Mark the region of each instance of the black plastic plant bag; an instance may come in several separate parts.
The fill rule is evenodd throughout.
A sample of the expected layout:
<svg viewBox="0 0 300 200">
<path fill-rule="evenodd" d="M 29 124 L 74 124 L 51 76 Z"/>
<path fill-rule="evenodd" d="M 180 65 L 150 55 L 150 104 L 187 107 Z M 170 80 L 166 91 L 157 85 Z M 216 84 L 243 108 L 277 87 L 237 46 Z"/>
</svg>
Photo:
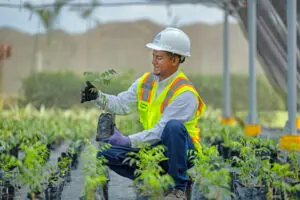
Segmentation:
<svg viewBox="0 0 300 200">
<path fill-rule="evenodd" d="M 218 145 L 217 149 L 218 149 L 220 155 L 225 159 L 229 159 L 231 156 L 231 149 L 229 147 L 225 147 L 225 146 L 221 144 L 222 145 Z"/>
<path fill-rule="evenodd" d="M 199 184 L 200 183 L 196 182 L 194 183 L 193 184 L 191 190 L 191 194 L 190 196 L 192 200 L 208 200 L 208 198 L 206 198 L 203 192 L 199 190 Z"/>
<path fill-rule="evenodd" d="M 112 134 L 113 136 L 115 124 L 114 119 L 114 115 L 110 113 L 101 113 L 101 114 L 98 119 L 97 130 L 96 142 L 97 141 L 101 141 L 101 139 L 104 139 L 110 137 Z"/>
<path fill-rule="evenodd" d="M 64 183 L 63 181 L 59 181 L 53 184 L 49 184 L 45 191 L 45 194 L 46 200 L 61 200 L 62 193 L 63 191 Z"/>
<path fill-rule="evenodd" d="M 234 191 L 237 200 L 267 200 L 267 187 L 247 187 L 243 185 L 240 181 L 236 180 L 233 184 L 234 184 Z"/>
<path fill-rule="evenodd" d="M 7 200 L 13 200 L 15 192 L 15 189 L 13 185 L 7 180 L 6 180 L 4 172 L 1 169 L 0 172 L 0 199 Z"/>
<path fill-rule="evenodd" d="M 0 199 L 7 200 L 13 200 L 14 198 L 15 190 L 13 186 L 7 182 L 3 182 L 5 183 L 0 183 Z"/>
</svg>

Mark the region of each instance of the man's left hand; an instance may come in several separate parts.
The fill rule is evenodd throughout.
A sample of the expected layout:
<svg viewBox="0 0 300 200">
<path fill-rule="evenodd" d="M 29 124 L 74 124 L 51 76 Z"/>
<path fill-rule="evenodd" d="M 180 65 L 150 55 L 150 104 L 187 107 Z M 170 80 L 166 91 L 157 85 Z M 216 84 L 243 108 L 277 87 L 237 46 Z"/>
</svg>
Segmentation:
<svg viewBox="0 0 300 200">
<path fill-rule="evenodd" d="M 112 145 L 120 146 L 124 146 L 129 147 L 131 146 L 131 143 L 129 137 L 127 136 L 122 135 L 116 127 L 114 129 L 114 134 L 111 136 L 107 138 L 103 139 L 101 139 L 102 142 L 106 142 Z"/>
</svg>

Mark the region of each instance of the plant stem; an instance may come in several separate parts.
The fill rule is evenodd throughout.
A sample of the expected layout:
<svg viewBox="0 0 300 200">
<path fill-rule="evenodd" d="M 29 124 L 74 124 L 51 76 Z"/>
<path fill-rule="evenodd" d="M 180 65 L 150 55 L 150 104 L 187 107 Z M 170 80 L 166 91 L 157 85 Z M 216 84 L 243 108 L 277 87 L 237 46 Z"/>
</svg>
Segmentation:
<svg viewBox="0 0 300 200">
<path fill-rule="evenodd" d="M 94 188 L 90 188 L 88 189 L 87 200 L 94 200 L 95 198 L 95 189 Z"/>
<path fill-rule="evenodd" d="M 221 199 L 220 195 L 221 197 L 220 191 L 220 187 L 218 185 L 216 189 L 217 194 L 216 198 L 217 196 L 217 200 L 221 200 Z"/>
<path fill-rule="evenodd" d="M 268 200 L 272 200 L 273 198 L 273 191 L 271 186 L 269 182 L 268 185 L 268 189 L 267 198 Z"/>
<path fill-rule="evenodd" d="M 32 194 L 31 192 L 31 200 L 36 200 L 34 191 Z"/>
</svg>

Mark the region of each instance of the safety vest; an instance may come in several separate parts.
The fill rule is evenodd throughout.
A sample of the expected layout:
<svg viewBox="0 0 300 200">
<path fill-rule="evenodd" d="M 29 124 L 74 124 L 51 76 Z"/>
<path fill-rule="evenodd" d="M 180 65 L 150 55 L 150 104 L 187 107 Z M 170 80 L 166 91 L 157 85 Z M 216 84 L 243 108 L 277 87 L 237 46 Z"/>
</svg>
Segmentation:
<svg viewBox="0 0 300 200">
<path fill-rule="evenodd" d="M 190 91 L 196 95 L 197 97 L 199 105 L 195 115 L 193 119 L 184 123 L 184 127 L 185 126 L 194 145 L 196 150 L 201 150 L 200 141 L 200 129 L 198 126 L 198 120 L 203 114 L 206 109 L 206 105 L 205 105 L 197 91 L 193 85 L 184 74 L 182 71 L 179 71 L 178 75 L 171 81 L 159 95 L 155 100 L 157 87 L 158 85 L 155 79 L 155 75 L 149 72 L 144 74 L 139 81 L 137 90 L 138 106 L 138 110 L 140 117 L 140 121 L 146 131 L 147 130 L 153 128 L 160 119 L 165 109 L 177 96 L 186 91 Z"/>
</svg>

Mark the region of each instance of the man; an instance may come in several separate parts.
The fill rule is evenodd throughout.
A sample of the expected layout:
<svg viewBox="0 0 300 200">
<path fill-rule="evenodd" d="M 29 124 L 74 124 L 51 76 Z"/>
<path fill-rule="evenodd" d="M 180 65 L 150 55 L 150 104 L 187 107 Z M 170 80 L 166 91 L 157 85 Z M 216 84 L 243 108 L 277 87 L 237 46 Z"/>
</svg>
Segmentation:
<svg viewBox="0 0 300 200">
<path fill-rule="evenodd" d="M 152 73 L 146 73 L 135 81 L 127 91 L 119 93 L 117 96 L 106 94 L 101 92 L 95 93 L 91 92 L 91 88 L 96 88 L 89 82 L 82 92 L 81 97 L 82 102 L 93 100 L 98 106 L 103 107 L 104 102 L 107 111 L 117 114 L 122 115 L 128 114 L 137 109 L 139 113 L 141 122 L 145 130 L 128 136 L 123 136 L 116 128 L 113 135 L 101 141 L 107 142 L 111 144 L 111 148 L 97 155 L 104 155 L 108 161 L 108 166 L 117 173 L 127 178 L 134 179 L 134 169 L 122 163 L 125 158 L 127 153 L 138 147 L 138 142 L 147 142 L 153 145 L 160 143 L 167 147 L 166 154 L 168 161 L 167 171 L 173 178 L 175 182 L 175 188 L 166 196 L 165 200 L 174 199 L 186 199 L 185 192 L 189 178 L 185 171 L 188 169 L 187 154 L 188 149 L 200 149 L 200 131 L 197 124 L 200 117 L 205 110 L 205 105 L 193 85 L 187 78 L 179 67 L 180 64 L 184 62 L 186 57 L 190 56 L 190 39 L 182 30 L 175 28 L 167 28 L 156 35 L 153 41 L 145 46 L 151 49 L 153 57 L 152 62 L 154 68 Z"/>
</svg>

